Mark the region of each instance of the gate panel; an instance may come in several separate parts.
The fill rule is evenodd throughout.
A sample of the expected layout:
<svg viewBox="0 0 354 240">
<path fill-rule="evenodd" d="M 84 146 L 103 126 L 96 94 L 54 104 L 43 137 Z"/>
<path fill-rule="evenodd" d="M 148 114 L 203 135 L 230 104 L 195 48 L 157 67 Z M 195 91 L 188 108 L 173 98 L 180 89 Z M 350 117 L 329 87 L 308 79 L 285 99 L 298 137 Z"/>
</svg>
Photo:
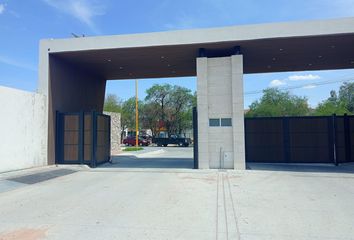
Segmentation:
<svg viewBox="0 0 354 240">
<path fill-rule="evenodd" d="M 68 115 L 63 115 L 62 119 L 64 128 L 63 131 L 63 156 L 62 163 L 80 163 L 80 153 L 79 155 L 80 149 L 80 118 L 79 114 L 66 114 Z"/>
<path fill-rule="evenodd" d="M 57 120 L 56 163 L 63 164 L 87 164 L 92 167 L 110 160 L 110 116 L 99 114 L 95 112 L 85 113 L 84 112 L 78 113 L 61 113 L 57 112 Z"/>
<path fill-rule="evenodd" d="M 333 163 L 333 159 L 331 146 L 333 138 L 330 131 L 332 126 L 331 117 L 320 118 L 318 117 L 308 117 L 300 118 L 296 117 L 294 118 L 289 118 L 289 126 L 290 148 L 290 158 L 292 163 Z"/>
<path fill-rule="evenodd" d="M 97 137 L 97 143 L 96 158 L 97 164 L 98 164 L 109 161 L 110 157 L 110 116 L 109 116 L 101 114 L 97 115 L 97 127 L 96 131 Z"/>
<path fill-rule="evenodd" d="M 312 116 L 298 117 L 283 117 L 245 118 L 246 161 L 251 162 L 276 163 L 331 163 L 335 164 L 349 162 L 354 162 L 354 116 L 339 116 L 334 115 L 330 116 L 322 116 L 316 117 Z"/>
<path fill-rule="evenodd" d="M 340 163 L 345 163 L 346 161 L 346 132 L 345 121 L 345 117 L 341 116 L 337 116 L 339 117 L 336 117 L 336 154 L 337 162 Z"/>
<path fill-rule="evenodd" d="M 84 157 L 84 163 L 86 164 L 90 164 L 92 160 L 92 114 L 90 113 L 85 113 L 84 116 Z"/>
<path fill-rule="evenodd" d="M 282 119 L 270 118 L 245 118 L 245 131 L 246 153 L 246 160 L 254 162 L 278 162 L 285 161 L 284 156 L 284 144 L 283 123 Z"/>
</svg>

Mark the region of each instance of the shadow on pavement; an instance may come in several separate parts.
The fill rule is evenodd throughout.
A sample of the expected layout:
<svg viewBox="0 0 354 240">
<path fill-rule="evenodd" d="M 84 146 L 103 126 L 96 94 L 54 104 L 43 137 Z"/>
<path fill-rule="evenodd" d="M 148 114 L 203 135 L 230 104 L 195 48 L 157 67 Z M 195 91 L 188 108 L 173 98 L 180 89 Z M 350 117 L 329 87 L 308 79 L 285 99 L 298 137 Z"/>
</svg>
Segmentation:
<svg viewBox="0 0 354 240">
<path fill-rule="evenodd" d="M 302 172 L 308 172 L 331 173 L 354 173 L 354 164 L 352 163 L 346 164 L 342 164 L 337 166 L 330 164 L 284 164 L 262 163 L 247 163 L 247 169 L 250 170 L 256 170 L 275 171 L 279 171 Z"/>
</svg>

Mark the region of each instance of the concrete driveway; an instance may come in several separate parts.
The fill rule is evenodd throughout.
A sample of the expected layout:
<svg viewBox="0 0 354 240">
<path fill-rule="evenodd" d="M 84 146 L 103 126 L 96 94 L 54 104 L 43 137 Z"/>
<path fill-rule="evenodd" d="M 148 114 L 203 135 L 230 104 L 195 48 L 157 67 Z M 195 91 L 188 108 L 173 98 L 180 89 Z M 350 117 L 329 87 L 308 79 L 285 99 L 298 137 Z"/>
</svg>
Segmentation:
<svg viewBox="0 0 354 240">
<path fill-rule="evenodd" d="M 112 157 L 112 164 L 106 164 L 99 167 L 103 168 L 174 168 L 191 169 L 194 167 L 193 156 L 193 147 L 187 147 L 169 146 L 167 147 L 144 147 L 144 150 L 135 152 L 123 152 L 120 154 Z"/>
<path fill-rule="evenodd" d="M 73 167 L 53 167 L 4 175 L 0 175 L 0 185 L 5 182 L 16 182 L 20 184 L 11 189 L 4 189 L 0 194 L 0 240 L 17 239 L 33 240 L 42 239 L 165 239 L 340 239 L 353 239 L 354 233 L 354 175 L 346 173 L 326 172 L 316 172 L 263 171 L 256 170 L 239 172 L 235 171 L 164 169 L 138 169 L 101 168 L 93 169 Z M 36 174 L 42 174 L 39 182 L 34 181 Z M 59 169 L 70 169 L 65 171 L 53 172 Z"/>
</svg>

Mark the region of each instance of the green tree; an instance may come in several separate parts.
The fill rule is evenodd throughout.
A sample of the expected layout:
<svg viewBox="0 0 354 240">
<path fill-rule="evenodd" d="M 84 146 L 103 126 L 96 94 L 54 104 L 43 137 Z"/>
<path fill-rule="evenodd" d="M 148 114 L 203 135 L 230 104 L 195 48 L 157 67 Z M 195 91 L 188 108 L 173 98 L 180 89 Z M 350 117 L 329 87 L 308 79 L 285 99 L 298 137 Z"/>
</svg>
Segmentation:
<svg viewBox="0 0 354 240">
<path fill-rule="evenodd" d="M 191 92 L 191 90 L 184 87 L 178 86 L 172 86 L 168 84 L 161 85 L 155 84 L 150 88 L 146 90 L 147 95 L 145 99 L 146 101 L 146 114 L 144 114 L 144 121 L 155 134 L 158 133 L 153 129 L 157 128 L 159 121 L 163 122 L 169 135 L 174 134 L 180 134 L 186 129 L 192 127 L 192 108 L 193 104 L 196 104 L 196 99 Z M 153 116 L 148 116 L 149 112 L 155 115 Z"/>
<path fill-rule="evenodd" d="M 326 116 L 334 114 L 341 115 L 345 114 L 346 113 L 354 113 L 354 83 L 350 83 L 345 82 L 340 86 L 339 93 L 339 97 L 334 89 L 330 93 L 330 97 L 322 102 L 318 104 L 314 112 L 314 115 L 321 116 Z"/>
<path fill-rule="evenodd" d="M 131 128 L 131 129 L 135 129 L 135 123 L 136 105 L 136 101 L 135 97 L 132 97 L 123 102 L 122 109 L 122 118 L 121 116 L 122 122 L 122 127 L 124 127 L 124 129 Z M 138 103 L 138 108 L 139 112 L 142 111 L 143 106 L 144 104 L 143 102 L 139 100 Z"/>
<path fill-rule="evenodd" d="M 300 97 L 292 94 L 288 91 L 283 91 L 276 88 L 270 88 L 263 90 L 263 95 L 260 100 L 254 101 L 250 106 L 250 110 L 246 114 L 247 117 L 260 117 L 283 116 L 301 116 L 308 115 L 310 110 L 309 109 L 307 99 L 306 97 Z"/>
<path fill-rule="evenodd" d="M 161 121 L 165 121 L 166 111 L 166 106 L 168 103 L 170 99 L 169 99 L 171 92 L 172 87 L 170 84 L 158 85 L 160 84 L 155 84 L 150 88 L 146 90 L 147 97 L 146 95 L 145 101 L 148 103 L 154 103 L 158 105 L 160 109 L 159 113 Z"/>
<path fill-rule="evenodd" d="M 116 112 L 120 113 L 122 110 L 122 100 L 118 98 L 115 94 L 110 94 L 106 96 L 104 104 L 104 111 L 109 112 Z"/>
<path fill-rule="evenodd" d="M 342 115 L 346 113 L 348 113 L 348 111 L 345 107 L 344 105 L 339 102 L 335 102 L 327 100 L 325 100 L 317 106 L 313 114 L 313 115 L 320 116 L 328 116 L 333 114 Z"/>
<path fill-rule="evenodd" d="M 192 105 L 193 107 L 197 107 L 197 92 L 195 91 L 193 95 L 192 101 Z"/>
<path fill-rule="evenodd" d="M 152 135 L 155 136 L 157 135 L 159 127 L 159 115 L 160 107 L 157 103 L 151 102 L 153 103 L 145 103 L 143 106 L 141 111 L 139 115 L 141 118 L 141 124 L 142 128 L 149 129 L 152 131 Z"/>
<path fill-rule="evenodd" d="M 339 93 L 339 100 L 350 113 L 354 113 L 354 82 L 348 83 L 350 82 L 345 82 L 340 86 Z"/>
<path fill-rule="evenodd" d="M 169 134 L 176 133 L 181 134 L 184 129 L 192 127 L 192 118 L 193 96 L 191 90 L 184 87 L 178 86 L 174 86 L 171 90 L 170 99 L 168 106 L 170 115 L 169 114 L 168 123 L 169 127 L 168 130 Z"/>
</svg>

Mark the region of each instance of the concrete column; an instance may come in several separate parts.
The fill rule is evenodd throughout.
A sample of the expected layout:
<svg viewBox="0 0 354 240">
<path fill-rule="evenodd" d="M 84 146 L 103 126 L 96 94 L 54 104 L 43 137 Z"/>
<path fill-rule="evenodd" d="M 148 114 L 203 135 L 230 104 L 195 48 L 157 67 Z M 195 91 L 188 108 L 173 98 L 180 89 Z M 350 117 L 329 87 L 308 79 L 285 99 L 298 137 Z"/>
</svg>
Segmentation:
<svg viewBox="0 0 354 240">
<path fill-rule="evenodd" d="M 198 58 L 197 61 L 197 99 L 198 121 L 198 155 L 199 165 L 198 163 L 200 169 L 209 169 L 209 162 L 208 139 L 208 98 L 207 94 L 208 94 L 207 68 L 208 58 Z"/>
<path fill-rule="evenodd" d="M 245 143 L 244 120 L 244 103 L 243 80 L 243 55 L 234 55 L 231 57 L 232 65 L 232 109 L 233 119 L 232 123 L 233 127 L 233 136 L 234 164 L 234 168 L 239 170 L 245 169 Z"/>
<path fill-rule="evenodd" d="M 197 84 L 198 130 L 199 164 L 200 168 L 215 168 L 238 169 L 245 169 L 244 121 L 243 92 L 243 59 L 241 54 L 229 57 L 209 58 L 197 58 Z M 231 125 L 209 126 L 209 119 L 219 119 L 220 123 L 231 119 Z"/>
</svg>

